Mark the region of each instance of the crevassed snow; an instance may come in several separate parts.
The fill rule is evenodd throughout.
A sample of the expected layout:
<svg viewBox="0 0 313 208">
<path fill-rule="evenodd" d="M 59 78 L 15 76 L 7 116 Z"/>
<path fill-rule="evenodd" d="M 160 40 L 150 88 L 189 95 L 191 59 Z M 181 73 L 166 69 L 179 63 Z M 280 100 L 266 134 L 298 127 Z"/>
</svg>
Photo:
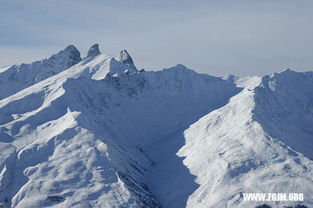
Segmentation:
<svg viewBox="0 0 313 208">
<path fill-rule="evenodd" d="M 288 71 L 261 78 L 257 77 L 236 78 L 232 77 L 225 79 L 197 73 L 181 65 L 155 72 L 144 71 L 138 72 L 129 54 L 123 50 L 117 60 L 109 54 L 99 54 L 98 44 L 93 45 L 88 56 L 78 63 L 20 91 L 0 101 L 0 206 L 7 207 L 176 207 L 254 207 L 263 203 L 253 202 L 243 202 L 242 192 L 302 192 L 305 196 L 305 204 L 309 206 L 313 204 L 311 196 L 313 185 L 311 149 L 313 135 L 310 130 L 312 123 L 311 107 L 312 93 L 312 73 L 299 73 Z M 276 207 L 295 204 L 289 203 L 281 204 L 267 203 Z"/>
</svg>

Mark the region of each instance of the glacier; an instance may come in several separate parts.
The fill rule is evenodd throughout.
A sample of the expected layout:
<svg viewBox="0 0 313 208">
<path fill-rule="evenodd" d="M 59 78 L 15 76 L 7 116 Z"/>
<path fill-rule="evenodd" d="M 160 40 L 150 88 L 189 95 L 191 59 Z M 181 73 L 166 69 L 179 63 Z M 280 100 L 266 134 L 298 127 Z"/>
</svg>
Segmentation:
<svg viewBox="0 0 313 208">
<path fill-rule="evenodd" d="M 230 76 L 222 78 L 199 73 L 180 64 L 160 71 L 138 70 L 127 50 L 122 50 L 117 57 L 99 51 L 99 44 L 94 44 L 83 58 L 75 47 L 71 45 L 47 59 L 31 63 L 0 68 L 0 207 L 151 207 L 179 208 L 186 207 L 257 207 L 265 202 L 243 201 L 242 194 L 250 192 L 287 193 L 303 193 L 305 198 L 304 202 L 266 202 L 267 206 L 280 207 L 313 206 L 313 178 L 313 130 L 313 72 L 297 72 L 287 70 L 262 77 L 242 77 Z"/>
</svg>

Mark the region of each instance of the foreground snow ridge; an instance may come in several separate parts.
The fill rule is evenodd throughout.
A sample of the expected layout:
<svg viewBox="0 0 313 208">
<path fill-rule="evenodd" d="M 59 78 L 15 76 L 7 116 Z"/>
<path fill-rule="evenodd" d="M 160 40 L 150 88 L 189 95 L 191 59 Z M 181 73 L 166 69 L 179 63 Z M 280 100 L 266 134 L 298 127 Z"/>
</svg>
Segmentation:
<svg viewBox="0 0 313 208">
<path fill-rule="evenodd" d="M 71 208 L 92 207 L 106 208 L 125 207 L 203 208 L 228 207 L 281 207 L 313 207 L 313 129 L 313 72 L 300 73 L 288 70 L 262 77 L 235 77 L 221 78 L 198 73 L 180 65 L 154 72 L 137 69 L 129 53 L 123 49 L 117 57 L 99 51 L 99 44 L 94 44 L 83 59 L 73 45 L 46 59 L 29 64 L 0 68 L 0 207 L 36 208 L 47 207 Z M 256 202 L 243 200 L 243 193 L 304 193 L 304 202 Z"/>
</svg>

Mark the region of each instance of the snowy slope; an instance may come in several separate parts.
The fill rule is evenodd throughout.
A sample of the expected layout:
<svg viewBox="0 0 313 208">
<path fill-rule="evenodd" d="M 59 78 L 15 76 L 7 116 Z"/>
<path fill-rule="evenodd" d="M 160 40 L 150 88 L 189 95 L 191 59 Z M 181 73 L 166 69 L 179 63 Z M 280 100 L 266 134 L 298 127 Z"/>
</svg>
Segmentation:
<svg viewBox="0 0 313 208">
<path fill-rule="evenodd" d="M 120 206 L 135 207 L 139 206 L 154 207 L 158 204 L 141 181 L 140 169 L 133 162 L 128 162 L 119 169 L 113 165 L 109 153 L 116 151 L 116 160 L 131 161 L 133 156 L 130 151 L 126 157 L 120 148 L 116 147 L 108 150 L 109 141 L 105 142 L 106 138 L 114 140 L 115 136 L 111 132 L 102 130 L 100 125 L 94 122 L 104 122 L 104 120 L 94 120 L 98 109 L 88 108 L 88 95 L 81 99 L 79 92 L 75 91 L 76 87 L 83 89 L 89 85 L 88 81 L 92 79 L 99 79 L 107 73 L 119 73 L 125 70 L 135 70 L 115 61 L 109 54 L 100 54 L 95 60 L 86 59 L 71 68 L 56 75 L 1 101 L 1 148 L 8 152 L 1 158 L 2 173 L 1 178 L 1 200 L 6 206 L 19 207 L 41 207 L 53 205 L 63 207 L 116 207 Z M 127 167 L 135 172 L 134 177 L 130 178 L 125 174 Z M 71 92 L 65 89 L 74 87 Z M 78 98 L 80 102 L 75 103 L 75 98 Z M 76 83 L 75 78 L 81 79 Z M 89 111 L 85 115 L 82 111 Z M 100 108 L 104 103 L 99 103 Z M 77 107 L 81 111 L 75 111 Z M 94 93 L 92 89 L 89 93 Z"/>
<path fill-rule="evenodd" d="M 70 45 L 63 50 L 47 59 L 45 59 L 28 64 L 14 65 L 10 67 L 4 67 L 0 69 L 0 100 L 11 95 L 34 84 L 54 75 L 76 64 L 81 61 L 80 53 L 74 46 Z"/>
<path fill-rule="evenodd" d="M 287 132 L 280 135 L 272 134 L 272 132 L 267 132 L 262 126 L 260 121 L 256 119 L 256 112 L 261 110 L 254 99 L 260 95 L 253 90 L 244 89 L 237 95 L 232 97 L 229 103 L 221 108 L 210 113 L 202 118 L 185 131 L 186 145 L 178 151 L 178 156 L 185 157 L 184 164 L 190 169 L 191 173 L 197 177 L 196 181 L 200 186 L 189 198 L 187 205 L 190 207 L 251 207 L 263 204 L 262 202 L 244 202 L 242 195 L 244 193 L 304 193 L 307 205 L 312 205 L 313 201 L 312 197 L 313 189 L 313 173 L 312 175 L 313 162 L 299 153 L 293 150 L 280 140 Z M 274 207 L 283 207 L 289 205 L 297 205 L 292 203 L 281 204 L 278 202 L 265 202 Z M 273 119 L 279 119 L 279 117 L 274 118 L 272 114 L 267 118 L 263 118 L 263 122 Z M 293 140 L 302 139 L 294 136 Z"/>
<path fill-rule="evenodd" d="M 280 140 L 295 150 L 303 154 L 313 160 L 313 144 L 312 140 L 313 136 L 313 72 L 299 73 L 290 70 L 286 70 L 282 72 L 263 77 L 261 86 L 256 89 L 256 107 L 254 111 L 255 118 L 270 135 Z"/>
<path fill-rule="evenodd" d="M 4 207 L 176 207 L 253 207 L 259 204 L 243 202 L 241 192 L 303 192 L 307 197 L 305 203 L 312 206 L 313 202 L 309 197 L 313 187 L 311 141 L 313 135 L 309 128 L 312 124 L 311 107 L 313 97 L 311 73 L 299 73 L 288 71 L 264 77 L 237 78 L 232 76 L 224 79 L 203 74 L 199 74 L 181 65 L 155 72 L 137 71 L 132 58 L 124 49 L 117 58 L 99 51 L 99 47 L 97 43 L 89 49 L 86 57 L 66 69 L 53 66 L 49 69 L 58 69 L 54 74 L 43 76 L 41 81 L 31 83 L 32 78 L 27 79 L 29 86 L 23 85 L 14 95 L 11 87 L 2 93 L 10 96 L 0 100 L 0 203 Z M 43 67 L 34 74 L 42 74 L 47 69 Z M 297 92 L 303 88 L 307 88 L 301 93 Z M 4 68 L 2 74 L 10 69 Z M 301 141 L 301 146 L 295 140 Z"/>
</svg>

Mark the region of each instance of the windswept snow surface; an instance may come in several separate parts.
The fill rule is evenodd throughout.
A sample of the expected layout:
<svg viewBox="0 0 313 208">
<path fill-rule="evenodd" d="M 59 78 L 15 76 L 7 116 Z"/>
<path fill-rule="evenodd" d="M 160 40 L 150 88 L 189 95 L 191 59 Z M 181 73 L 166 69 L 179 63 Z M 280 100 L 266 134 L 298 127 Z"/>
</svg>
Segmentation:
<svg viewBox="0 0 313 208">
<path fill-rule="evenodd" d="M 60 72 L 76 64 L 81 61 L 80 53 L 74 46 L 70 45 L 63 50 L 47 59 L 46 59 L 28 64 L 15 65 L 10 67 L 0 68 L 0 99 L 2 99 L 18 92 L 34 84 L 39 82 Z"/>
<path fill-rule="evenodd" d="M 304 193 L 305 202 L 290 203 L 265 202 L 274 207 L 301 204 L 312 206 L 313 181 L 312 168 L 313 110 L 313 73 L 297 73 L 289 70 L 263 77 L 253 77 L 239 78 L 232 76 L 224 79 L 203 74 L 199 74 L 181 65 L 155 72 L 137 71 L 128 52 L 124 49 L 117 58 L 99 51 L 99 47 L 96 43 L 89 49 L 88 56 L 65 65 L 58 61 L 51 65 L 48 70 L 44 65 L 35 70 L 28 65 L 30 75 L 26 74 L 21 75 L 23 80 L 16 80 L 13 85 L 6 88 L 8 76 L 4 73 L 19 74 L 18 66 L 2 68 L 0 76 L 1 81 L 0 120 L 0 207 L 166 207 L 170 208 L 195 207 L 255 207 L 264 203 L 243 201 L 242 194 L 246 192 Z M 32 79 L 42 73 L 46 74 L 36 81 Z"/>
</svg>

